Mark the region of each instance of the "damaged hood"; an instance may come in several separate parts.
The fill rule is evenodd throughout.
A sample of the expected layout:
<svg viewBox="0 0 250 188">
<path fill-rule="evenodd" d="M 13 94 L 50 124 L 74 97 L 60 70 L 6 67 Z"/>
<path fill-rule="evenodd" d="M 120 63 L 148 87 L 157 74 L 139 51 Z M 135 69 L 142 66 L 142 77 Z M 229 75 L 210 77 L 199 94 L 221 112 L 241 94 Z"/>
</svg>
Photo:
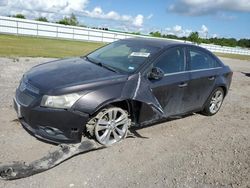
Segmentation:
<svg viewBox="0 0 250 188">
<path fill-rule="evenodd" d="M 27 72 L 24 77 L 27 81 L 35 87 L 40 90 L 41 93 L 59 93 L 64 92 L 65 88 L 78 89 L 84 89 L 87 87 L 93 87 L 97 86 L 101 84 L 119 82 L 127 80 L 127 75 L 120 74 L 104 68 L 93 63 L 87 61 L 82 58 L 70 58 L 66 59 L 58 60 L 38 65 L 34 67 Z"/>
</svg>

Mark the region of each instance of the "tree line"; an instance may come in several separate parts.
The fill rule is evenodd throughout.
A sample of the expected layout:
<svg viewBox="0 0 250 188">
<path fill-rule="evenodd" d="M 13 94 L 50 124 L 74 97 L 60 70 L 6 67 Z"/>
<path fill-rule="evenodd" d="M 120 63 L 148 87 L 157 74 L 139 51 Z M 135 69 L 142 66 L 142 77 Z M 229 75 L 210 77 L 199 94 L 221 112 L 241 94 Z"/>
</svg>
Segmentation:
<svg viewBox="0 0 250 188">
<path fill-rule="evenodd" d="M 66 16 L 60 20 L 55 23 L 57 23 L 66 25 L 79 26 L 80 26 L 78 21 L 75 15 L 72 13 L 70 16 Z M 21 14 L 18 14 L 14 15 L 9 16 L 11 17 L 19 18 L 23 19 L 26 19 L 25 15 Z M 35 21 L 49 22 L 47 18 L 45 17 L 40 17 L 34 20 L 37 20 Z"/>
<path fill-rule="evenodd" d="M 212 38 L 202 38 L 200 37 L 198 32 L 193 32 L 188 36 L 179 37 L 175 35 L 169 34 L 162 34 L 158 31 L 154 32 L 150 32 L 150 35 L 154 37 L 159 37 L 163 38 L 176 39 L 187 41 L 190 41 L 198 44 L 202 43 L 219 45 L 222 46 L 226 46 L 235 47 L 237 46 L 246 48 L 250 48 L 250 39 L 240 39 L 238 40 L 234 38 L 220 38 L 216 37 Z"/>
<path fill-rule="evenodd" d="M 80 24 L 76 16 L 72 13 L 70 16 L 66 16 L 59 20 L 54 23 L 56 23 L 65 25 L 76 26 L 83 27 L 87 27 L 86 25 Z M 25 15 L 21 14 L 18 14 L 9 16 L 10 17 L 25 19 L 26 19 Z M 36 21 L 49 22 L 49 20 L 45 17 L 37 17 L 39 18 L 35 19 Z M 108 30 L 108 28 L 102 28 L 92 27 L 92 29 Z"/>
<path fill-rule="evenodd" d="M 163 38 L 176 39 L 187 41 L 190 41 L 199 44 L 201 43 L 212 44 L 223 46 L 227 46 L 234 47 L 238 46 L 241 47 L 250 48 L 250 39 L 240 39 L 238 40 L 234 38 L 220 38 L 216 37 L 212 38 L 202 38 L 200 37 L 198 32 L 193 32 L 188 36 L 179 37 L 175 35 L 169 34 L 162 34 L 158 31 L 154 32 L 150 32 L 150 36 Z M 60 20 L 59 20 L 55 23 L 66 25 L 68 25 L 86 27 L 85 25 L 80 25 L 79 22 L 73 12 L 70 16 L 66 16 Z M 37 20 L 35 21 L 49 22 L 47 18 L 45 17 L 40 17 L 34 20 Z M 16 14 L 9 17 L 14 17 L 23 19 L 27 18 L 22 14 Z M 142 35 L 141 34 L 140 32 L 134 32 L 130 34 Z M 94 29 L 108 30 L 108 28 L 96 28 Z"/>
</svg>

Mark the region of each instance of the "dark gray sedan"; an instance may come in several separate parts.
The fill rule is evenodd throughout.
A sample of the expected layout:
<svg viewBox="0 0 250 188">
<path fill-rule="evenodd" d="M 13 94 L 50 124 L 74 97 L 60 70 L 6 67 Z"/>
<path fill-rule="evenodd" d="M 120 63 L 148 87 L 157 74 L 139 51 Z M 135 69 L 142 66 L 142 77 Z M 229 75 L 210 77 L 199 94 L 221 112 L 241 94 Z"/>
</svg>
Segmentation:
<svg viewBox="0 0 250 188">
<path fill-rule="evenodd" d="M 229 89 L 232 77 L 232 72 L 229 67 L 224 65 L 214 54 L 200 47 L 183 43 L 170 42 L 165 40 L 147 39 L 127 39 L 112 43 L 93 52 L 83 57 L 58 60 L 35 66 L 24 75 L 14 97 L 14 105 L 23 127 L 38 138 L 57 143 L 73 143 L 81 141 L 82 136 L 94 137 L 102 145 L 111 145 L 126 137 L 127 132 L 130 126 L 144 126 L 173 117 L 179 116 L 198 111 L 210 116 L 218 112 Z"/>
</svg>

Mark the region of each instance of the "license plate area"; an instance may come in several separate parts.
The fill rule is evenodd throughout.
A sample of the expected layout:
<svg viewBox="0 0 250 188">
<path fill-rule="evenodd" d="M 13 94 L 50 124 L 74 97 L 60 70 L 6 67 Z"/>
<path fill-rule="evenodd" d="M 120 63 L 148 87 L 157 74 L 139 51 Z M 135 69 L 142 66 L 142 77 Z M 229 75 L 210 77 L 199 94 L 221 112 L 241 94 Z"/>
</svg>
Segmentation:
<svg viewBox="0 0 250 188">
<path fill-rule="evenodd" d="M 21 109 L 20 103 L 19 105 L 15 98 L 14 97 L 14 108 L 17 114 L 18 118 L 22 118 Z"/>
</svg>

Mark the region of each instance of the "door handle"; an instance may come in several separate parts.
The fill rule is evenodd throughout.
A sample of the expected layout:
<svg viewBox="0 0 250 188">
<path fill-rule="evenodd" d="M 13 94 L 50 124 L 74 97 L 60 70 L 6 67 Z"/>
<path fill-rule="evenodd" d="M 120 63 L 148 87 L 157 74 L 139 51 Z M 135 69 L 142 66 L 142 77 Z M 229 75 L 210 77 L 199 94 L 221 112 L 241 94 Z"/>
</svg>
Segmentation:
<svg viewBox="0 0 250 188">
<path fill-rule="evenodd" d="M 207 80 L 211 80 L 211 81 L 215 79 L 215 76 L 211 76 L 207 78 L 209 79 Z"/>
<path fill-rule="evenodd" d="M 181 83 L 178 85 L 180 88 L 185 87 L 189 84 L 186 83 Z"/>
</svg>

